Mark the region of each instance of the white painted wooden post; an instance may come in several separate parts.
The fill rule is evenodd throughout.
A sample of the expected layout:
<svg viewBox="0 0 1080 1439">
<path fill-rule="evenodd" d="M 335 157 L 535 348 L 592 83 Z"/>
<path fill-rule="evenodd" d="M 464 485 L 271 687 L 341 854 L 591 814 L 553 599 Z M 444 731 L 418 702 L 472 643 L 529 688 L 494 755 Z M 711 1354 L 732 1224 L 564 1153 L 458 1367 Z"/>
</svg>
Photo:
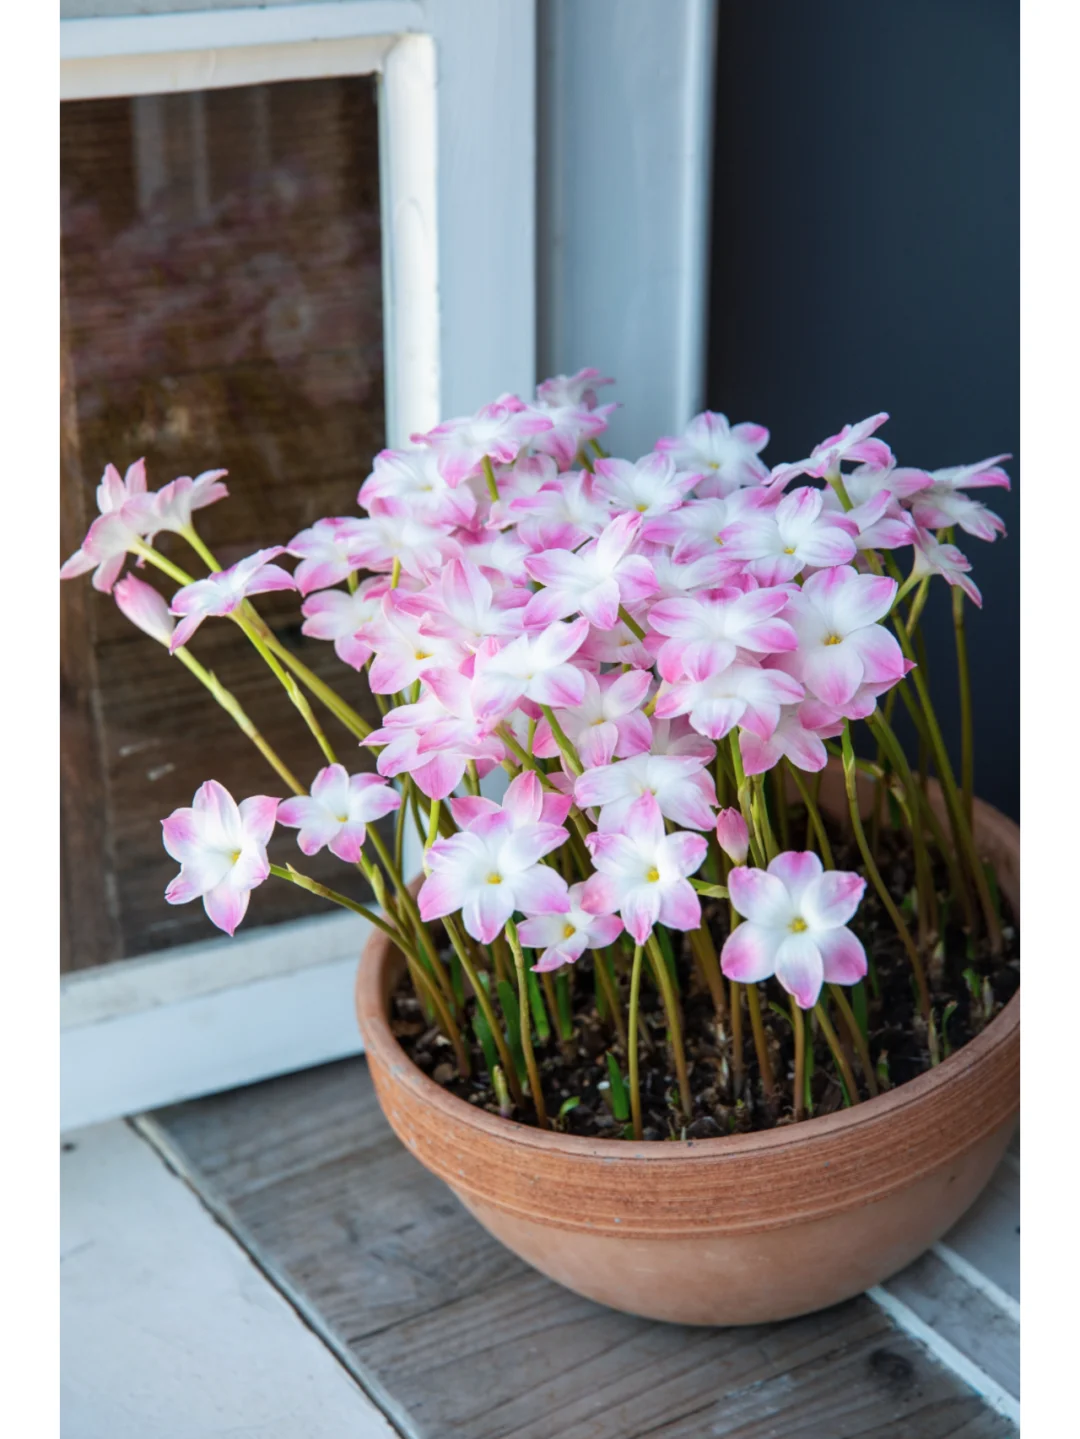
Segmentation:
<svg viewBox="0 0 1080 1439">
<path fill-rule="evenodd" d="M 546 375 L 596 365 L 617 379 L 617 397 L 624 407 L 613 416 L 609 448 L 632 459 L 651 448 L 657 436 L 677 431 L 703 404 L 708 231 L 716 0 L 542 0 L 539 12 L 539 369 Z"/>
</svg>

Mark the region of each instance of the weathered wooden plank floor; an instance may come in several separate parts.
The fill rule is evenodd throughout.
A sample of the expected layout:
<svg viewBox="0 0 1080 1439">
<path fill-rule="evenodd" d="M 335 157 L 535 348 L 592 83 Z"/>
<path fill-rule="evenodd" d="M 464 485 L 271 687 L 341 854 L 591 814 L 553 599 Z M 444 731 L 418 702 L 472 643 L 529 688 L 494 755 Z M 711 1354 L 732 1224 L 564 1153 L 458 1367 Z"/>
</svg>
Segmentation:
<svg viewBox="0 0 1080 1439">
<path fill-rule="evenodd" d="M 815 1316 L 778 1325 L 731 1330 L 681 1328 L 632 1319 L 577 1298 L 534 1273 L 489 1238 L 453 1197 L 404 1150 L 381 1117 L 363 1060 L 351 1060 L 156 1112 L 139 1126 L 194 1187 L 403 1432 L 412 1439 L 691 1439 L 706 1435 L 739 1439 L 1005 1439 L 1016 1427 L 891 1322 L 879 1306 L 865 1296 Z M 957 1313 L 946 1266 L 922 1286 L 906 1276 L 896 1295 L 927 1320 L 926 1305 L 952 1323 Z M 1002 1336 L 987 1333 L 983 1348 L 993 1361 Z"/>
</svg>

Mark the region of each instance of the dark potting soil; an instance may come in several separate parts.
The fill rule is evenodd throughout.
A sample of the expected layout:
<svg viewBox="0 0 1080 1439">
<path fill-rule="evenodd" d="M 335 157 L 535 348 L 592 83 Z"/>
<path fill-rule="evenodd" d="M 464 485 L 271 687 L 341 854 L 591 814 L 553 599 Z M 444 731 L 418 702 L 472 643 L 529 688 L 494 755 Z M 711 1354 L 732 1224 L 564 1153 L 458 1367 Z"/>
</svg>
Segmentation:
<svg viewBox="0 0 1080 1439">
<path fill-rule="evenodd" d="M 872 968 L 864 984 L 867 1034 L 879 1092 L 902 1084 L 932 1067 L 932 1044 L 941 1059 L 966 1044 L 999 1012 L 1019 987 L 1019 933 L 1007 901 L 992 887 L 1002 921 L 1004 953 L 993 958 L 985 936 L 968 935 L 943 863 L 933 872 L 941 934 L 925 961 L 932 998 L 933 1033 L 920 1015 L 910 961 L 885 908 L 871 885 L 851 926 L 864 944 Z M 677 1089 L 661 996 L 647 973 L 641 986 L 639 1052 L 644 1138 L 706 1138 L 767 1129 L 793 1122 L 794 1033 L 788 996 L 774 979 L 758 987 L 775 1084 L 771 1099 L 764 1091 L 745 1005 L 742 1019 L 743 1076 L 736 1085 L 730 1015 L 719 1018 L 683 935 L 672 933 L 691 1097 L 691 1116 L 685 1122 L 676 1109 Z M 632 1137 L 623 1095 L 612 1089 L 609 1054 L 625 1082 L 628 1057 L 605 1005 L 598 1006 L 592 956 L 587 953 L 570 969 L 572 1038 L 560 1042 L 554 1013 L 548 1040 L 533 1042 L 551 1127 L 573 1134 L 616 1139 Z M 462 1032 L 470 1051 L 471 1075 L 459 1074 L 450 1042 L 427 1021 L 405 975 L 392 1000 L 391 1028 L 408 1055 L 430 1077 L 467 1102 L 531 1125 L 537 1121 L 530 1099 L 501 1112 L 472 1023 L 476 1000 L 468 998 Z M 809 1016 L 807 1040 L 810 1114 L 826 1114 L 841 1108 L 846 1099 L 834 1059 L 815 1016 Z M 883 878 L 913 932 L 917 932 L 912 903 L 915 864 L 902 835 L 886 829 L 881 836 L 878 858 Z M 841 1017 L 826 988 L 821 992 L 834 1028 L 844 1046 L 862 1098 L 870 1093 Z M 703 915 L 718 954 L 729 932 L 727 901 L 703 900 Z M 837 868 L 858 870 L 860 858 L 850 835 L 831 822 L 830 836 Z M 615 945 L 617 981 L 625 1018 L 629 985 L 629 953 Z M 791 832 L 803 834 L 801 817 L 795 811 Z"/>
</svg>

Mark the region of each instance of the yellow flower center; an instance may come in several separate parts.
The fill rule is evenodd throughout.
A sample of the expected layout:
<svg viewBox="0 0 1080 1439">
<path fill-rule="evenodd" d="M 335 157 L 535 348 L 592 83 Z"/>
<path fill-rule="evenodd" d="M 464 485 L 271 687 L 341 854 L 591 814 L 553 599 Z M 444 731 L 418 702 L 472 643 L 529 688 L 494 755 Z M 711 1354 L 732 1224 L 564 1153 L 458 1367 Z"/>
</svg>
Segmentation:
<svg viewBox="0 0 1080 1439">
<path fill-rule="evenodd" d="M 576 930 L 574 925 L 568 923 L 564 925 L 563 936 L 564 939 L 569 939 L 575 934 Z"/>
<path fill-rule="evenodd" d="M 636 511 L 643 514 L 648 510 L 649 506 L 645 503 L 639 503 L 636 507 Z"/>
<path fill-rule="evenodd" d="M 502 877 L 498 872 L 492 871 L 487 878 L 487 883 L 491 885 L 498 885 L 502 883 Z"/>
<path fill-rule="evenodd" d="M 654 866 L 648 870 L 645 877 L 647 882 L 652 883 L 659 882 L 660 876 L 658 869 Z"/>
<path fill-rule="evenodd" d="M 791 922 L 789 927 L 792 933 L 801 933 L 806 931 L 808 927 L 806 922 L 800 917 L 796 917 Z"/>
<path fill-rule="evenodd" d="M 835 634 L 831 634 L 824 640 L 824 644 L 828 646 L 840 644 L 843 638 Z"/>
<path fill-rule="evenodd" d="M 414 655 L 414 658 L 418 661 L 422 661 L 432 657 L 431 652 L 425 652 L 421 650 L 417 650 Z"/>
<path fill-rule="evenodd" d="M 790 547 L 786 547 L 783 552 L 787 555 L 794 555 L 796 551 L 794 546 Z"/>
</svg>

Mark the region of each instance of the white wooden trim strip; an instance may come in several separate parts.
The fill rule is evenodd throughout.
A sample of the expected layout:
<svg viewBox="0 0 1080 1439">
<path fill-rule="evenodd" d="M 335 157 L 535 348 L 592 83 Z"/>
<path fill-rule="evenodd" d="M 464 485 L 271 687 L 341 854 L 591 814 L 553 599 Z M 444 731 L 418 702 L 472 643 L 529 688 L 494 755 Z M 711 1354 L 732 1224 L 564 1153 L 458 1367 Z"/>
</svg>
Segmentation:
<svg viewBox="0 0 1080 1439">
<path fill-rule="evenodd" d="M 1014 1297 L 1007 1293 L 966 1258 L 943 1241 L 932 1245 L 932 1252 L 954 1273 L 979 1292 L 1009 1317 L 1016 1325 L 1020 1325 L 1020 1304 Z"/>
<path fill-rule="evenodd" d="M 425 29 L 424 6 L 417 0 L 340 0 L 336 3 L 319 3 L 131 16 L 104 16 L 86 19 L 69 19 L 60 21 L 60 57 L 62 62 L 124 55 L 139 56 L 231 47 L 390 36 Z"/>
<path fill-rule="evenodd" d="M 401 38 L 386 55 L 380 92 L 380 150 L 386 394 L 386 430 L 390 447 L 407 447 L 411 433 L 427 431 L 440 421 L 440 354 L 439 253 L 437 218 L 436 62 L 432 37 L 416 35 Z"/>
<path fill-rule="evenodd" d="M 331 962 L 165 1003 L 65 1030 L 60 1035 L 60 1129 L 64 1131 L 339 1059 L 362 1052 L 353 1003 L 353 985 L 362 939 Z"/>
<path fill-rule="evenodd" d="M 990 1376 L 922 1319 L 906 1304 L 880 1285 L 865 1291 L 900 1329 L 922 1345 L 941 1363 L 950 1369 L 997 1412 L 1019 1426 L 1020 1420 L 1020 1402 Z"/>
</svg>

